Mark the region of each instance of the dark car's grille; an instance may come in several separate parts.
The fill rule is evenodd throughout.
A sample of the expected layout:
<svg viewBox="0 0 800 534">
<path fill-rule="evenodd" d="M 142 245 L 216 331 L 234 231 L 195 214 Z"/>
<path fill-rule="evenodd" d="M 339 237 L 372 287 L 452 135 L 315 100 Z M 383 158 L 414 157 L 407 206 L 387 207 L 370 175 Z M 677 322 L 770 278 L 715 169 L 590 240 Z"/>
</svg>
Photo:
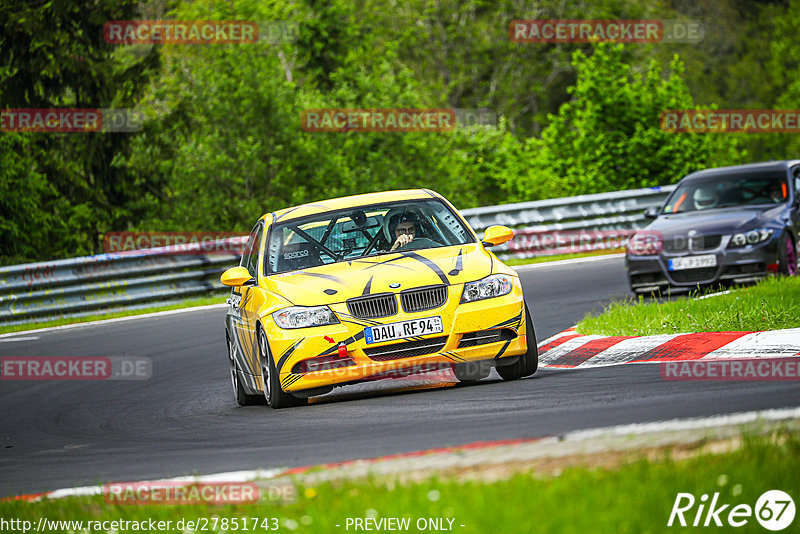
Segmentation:
<svg viewBox="0 0 800 534">
<path fill-rule="evenodd" d="M 515 338 L 516 334 L 511 329 L 491 329 L 475 332 L 471 332 L 463 335 L 458 345 L 458 348 L 462 348 L 475 346 L 510 340 Z"/>
<path fill-rule="evenodd" d="M 346 301 L 347 306 L 350 313 L 353 317 L 365 319 L 379 318 L 394 315 L 398 312 L 397 302 L 394 294 L 383 294 L 379 295 L 353 298 Z"/>
<path fill-rule="evenodd" d="M 651 273 L 631 274 L 631 283 L 636 285 L 647 284 L 653 284 L 660 283 L 667 284 L 668 282 L 660 272 L 658 273 Z"/>
<path fill-rule="evenodd" d="M 420 340 L 409 341 L 377 347 L 369 347 L 364 349 L 365 354 L 373 361 L 388 361 L 434 353 L 441 351 L 445 344 L 448 336 L 439 336 L 437 337 Z"/>
<path fill-rule="evenodd" d="M 671 253 L 684 252 L 688 250 L 695 251 L 703 251 L 715 249 L 721 244 L 722 235 L 707 235 L 703 236 L 695 236 L 690 238 L 682 237 L 664 240 L 664 251 Z"/>
<path fill-rule="evenodd" d="M 690 269 L 671 272 L 671 277 L 678 283 L 686 283 L 707 281 L 713 278 L 717 271 L 717 267 L 706 267 L 708 268 Z"/>
<path fill-rule="evenodd" d="M 446 302 L 448 294 L 448 290 L 447 286 L 438 286 L 434 287 L 408 290 L 404 291 L 400 294 L 401 302 L 403 309 L 406 313 L 418 312 L 433 309 L 441 306 Z"/>
</svg>

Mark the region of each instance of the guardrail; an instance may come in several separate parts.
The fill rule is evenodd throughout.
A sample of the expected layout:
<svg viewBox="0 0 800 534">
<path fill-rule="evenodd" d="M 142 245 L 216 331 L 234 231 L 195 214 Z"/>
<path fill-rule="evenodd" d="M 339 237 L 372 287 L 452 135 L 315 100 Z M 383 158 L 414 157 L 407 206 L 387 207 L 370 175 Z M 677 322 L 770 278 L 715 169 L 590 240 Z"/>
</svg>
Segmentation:
<svg viewBox="0 0 800 534">
<path fill-rule="evenodd" d="M 238 264 L 239 256 L 233 253 L 219 253 L 204 255 L 175 255 L 171 247 L 156 248 L 4 267 L 0 268 L 0 326 L 38 322 L 60 317 L 77 317 L 113 310 L 128 310 L 177 302 L 182 298 L 226 291 L 219 281 L 219 275 L 228 267 Z M 501 257 L 525 257 L 586 249 L 611 248 L 624 245 L 624 239 L 647 222 L 642 213 L 646 207 L 660 205 L 675 185 L 461 210 L 462 214 L 476 231 L 481 232 L 491 225 L 500 224 L 515 228 L 516 238 L 495 250 Z M 241 242 L 246 236 L 232 240 Z"/>
<path fill-rule="evenodd" d="M 642 212 L 647 208 L 661 205 L 676 186 L 665 186 L 604 193 L 461 210 L 462 214 L 476 231 L 481 231 L 492 225 L 505 225 L 515 229 L 515 239 L 492 250 L 501 258 L 520 258 L 623 247 L 632 233 L 648 223 Z"/>
</svg>

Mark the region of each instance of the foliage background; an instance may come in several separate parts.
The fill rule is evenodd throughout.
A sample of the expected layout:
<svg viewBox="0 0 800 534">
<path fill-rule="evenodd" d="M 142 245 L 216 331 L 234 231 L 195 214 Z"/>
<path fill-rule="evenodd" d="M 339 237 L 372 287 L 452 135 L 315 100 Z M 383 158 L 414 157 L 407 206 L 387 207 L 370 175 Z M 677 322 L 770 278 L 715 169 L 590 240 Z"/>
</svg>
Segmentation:
<svg viewBox="0 0 800 534">
<path fill-rule="evenodd" d="M 0 264 L 42 260 L 101 252 L 103 232 L 126 230 L 186 230 L 247 231 L 259 214 L 289 205 L 336 196 L 396 188 L 427 187 L 441 192 L 461 208 L 673 183 L 689 172 L 704 167 L 797 157 L 800 141 L 790 134 L 669 134 L 659 130 L 658 117 L 663 109 L 702 107 L 800 109 L 800 79 L 797 74 L 800 0 L 771 1 L 717 0 L 701 3 L 673 0 L 575 2 L 500 0 L 407 0 L 399 3 L 380 0 L 200 0 L 196 1 L 66 0 L 58 2 L 0 1 L 0 108 L 73 107 L 135 107 L 146 113 L 145 127 L 138 133 L 72 134 L 0 133 Z M 705 38 L 697 44 L 514 44 L 507 38 L 510 19 L 691 19 L 703 22 Z M 296 39 L 278 44 L 115 46 L 102 41 L 104 21 L 156 18 L 223 20 L 291 21 L 299 25 Z M 302 109 L 334 107 L 490 108 L 498 115 L 497 128 L 476 127 L 447 133 L 307 133 L 299 128 Z"/>
</svg>

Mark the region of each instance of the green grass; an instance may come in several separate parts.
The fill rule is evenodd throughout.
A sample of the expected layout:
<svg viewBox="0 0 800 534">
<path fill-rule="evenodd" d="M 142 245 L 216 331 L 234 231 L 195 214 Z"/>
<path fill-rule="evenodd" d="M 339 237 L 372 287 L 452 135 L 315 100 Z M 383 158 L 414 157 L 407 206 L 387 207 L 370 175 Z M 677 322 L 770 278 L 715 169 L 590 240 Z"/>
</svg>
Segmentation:
<svg viewBox="0 0 800 534">
<path fill-rule="evenodd" d="M 538 256 L 530 258 L 502 260 L 504 264 L 511 266 L 539 263 L 570 259 L 581 258 L 596 256 L 600 256 L 625 252 L 621 247 L 620 249 L 607 249 L 587 252 L 544 256 Z"/>
<path fill-rule="evenodd" d="M 105 503 L 102 497 L 69 498 L 35 503 L 0 501 L 0 517 L 27 520 L 36 524 L 40 518 L 68 520 L 172 520 L 173 532 L 176 521 L 203 518 L 277 518 L 281 531 L 303 533 L 354 532 L 353 526 L 346 530 L 347 518 L 379 517 L 411 518 L 410 532 L 418 532 L 415 523 L 420 518 L 452 518 L 454 533 L 650 533 L 682 530 L 678 527 L 667 528 L 667 522 L 678 492 L 692 493 L 699 500 L 686 517 L 692 523 L 701 495 L 719 493 L 718 505 L 731 504 L 721 517 L 724 521 L 733 505 L 743 504 L 754 507 L 759 496 L 767 490 L 779 489 L 789 493 L 797 504 L 800 500 L 800 435 L 785 430 L 770 436 L 745 436 L 740 447 L 720 454 L 695 454 L 677 459 L 667 451 L 658 452 L 651 461 L 643 455 L 611 467 L 568 467 L 558 472 L 520 472 L 499 481 L 488 482 L 435 478 L 407 484 L 384 480 L 368 480 L 327 483 L 298 489 L 299 499 L 291 504 L 256 504 L 244 506 L 115 506 Z M 733 529 L 728 525 L 717 531 L 765 532 L 753 516 L 744 527 Z M 205 532 L 223 532 L 219 527 Z"/>
<path fill-rule="evenodd" d="M 32 330 L 57 326 L 80 323 L 123 317 L 139 315 L 156 312 L 200 306 L 224 303 L 227 295 L 218 295 L 209 297 L 202 297 L 191 299 L 187 299 L 181 302 L 163 306 L 156 306 L 140 309 L 97 314 L 83 317 L 73 318 L 66 318 L 36 323 L 28 323 L 19 325 L 7 326 L 0 325 L 0 334 Z"/>
<path fill-rule="evenodd" d="M 758 331 L 800 327 L 800 277 L 786 278 L 771 277 L 756 285 L 734 289 L 730 293 L 699 300 L 691 297 L 683 297 L 667 302 L 658 302 L 645 299 L 618 301 L 611 304 L 599 315 L 588 314 L 577 326 L 578 332 L 586 334 L 609 335 L 653 335 L 658 334 L 718 331 Z"/>
</svg>

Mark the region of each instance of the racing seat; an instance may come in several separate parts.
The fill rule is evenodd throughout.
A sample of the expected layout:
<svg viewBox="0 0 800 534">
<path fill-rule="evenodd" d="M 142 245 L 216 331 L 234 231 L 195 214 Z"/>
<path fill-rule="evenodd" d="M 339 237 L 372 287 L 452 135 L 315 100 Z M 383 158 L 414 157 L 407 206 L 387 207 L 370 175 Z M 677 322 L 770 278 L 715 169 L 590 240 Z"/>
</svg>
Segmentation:
<svg viewBox="0 0 800 534">
<path fill-rule="evenodd" d="M 284 245 L 280 253 L 277 268 L 278 272 L 290 271 L 308 268 L 322 265 L 317 248 L 311 244 L 306 242 L 298 243 Z"/>
</svg>

